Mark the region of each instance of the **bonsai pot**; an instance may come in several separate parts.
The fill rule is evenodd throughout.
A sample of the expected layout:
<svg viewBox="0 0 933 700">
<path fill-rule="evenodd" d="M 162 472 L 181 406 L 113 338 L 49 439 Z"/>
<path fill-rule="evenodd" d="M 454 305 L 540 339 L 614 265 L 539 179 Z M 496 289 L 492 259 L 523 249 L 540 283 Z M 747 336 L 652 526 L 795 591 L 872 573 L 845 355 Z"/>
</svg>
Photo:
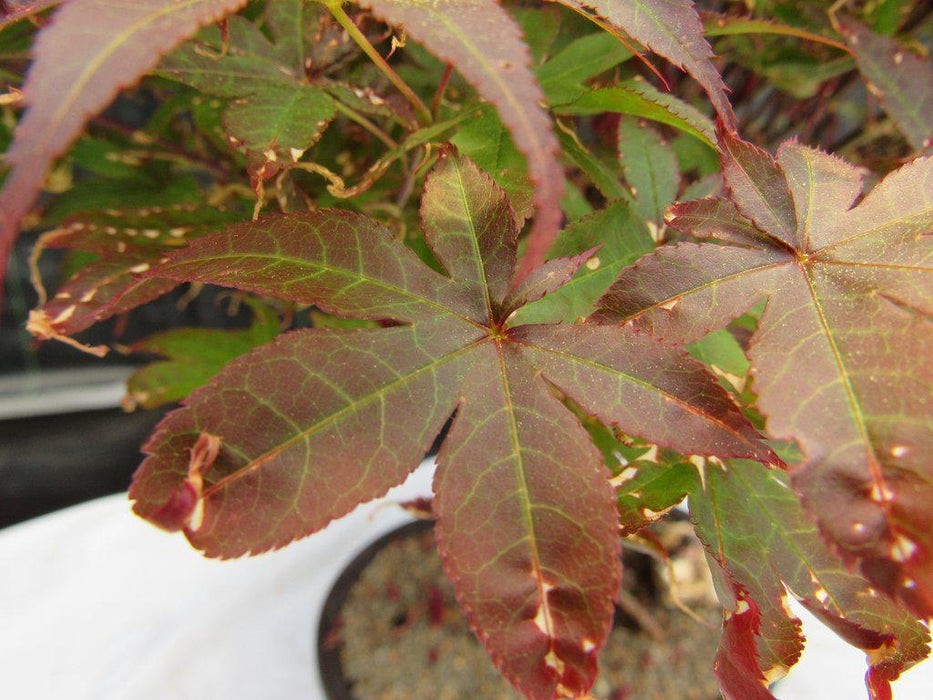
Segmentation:
<svg viewBox="0 0 933 700">
<path fill-rule="evenodd" d="M 522 697 L 496 671 L 457 604 L 435 549 L 432 520 L 418 520 L 395 529 L 366 546 L 340 573 L 324 604 L 317 636 L 317 656 L 322 683 L 329 700 L 451 699 L 472 698 L 513 700 Z M 712 700 L 721 697 L 711 669 L 719 635 L 720 610 L 706 573 L 702 549 L 684 515 L 676 511 L 674 518 L 654 525 L 652 534 L 670 552 L 669 566 L 647 553 L 626 546 L 623 554 L 624 578 L 612 632 L 600 659 L 601 673 L 592 690 L 593 696 L 610 700 L 680 698 L 686 700 Z M 679 598 L 673 598 L 667 581 L 673 571 Z"/>
</svg>

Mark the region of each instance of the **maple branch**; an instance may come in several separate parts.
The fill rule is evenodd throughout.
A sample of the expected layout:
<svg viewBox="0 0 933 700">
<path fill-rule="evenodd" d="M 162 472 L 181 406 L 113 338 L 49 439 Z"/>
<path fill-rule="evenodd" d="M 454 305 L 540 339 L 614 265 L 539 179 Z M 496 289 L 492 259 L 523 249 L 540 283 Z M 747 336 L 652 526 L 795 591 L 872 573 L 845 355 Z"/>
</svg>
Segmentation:
<svg viewBox="0 0 933 700">
<path fill-rule="evenodd" d="M 412 89 L 394 70 L 379 53 L 344 10 L 342 6 L 342 0 L 322 0 L 325 6 L 337 21 L 373 62 L 387 77 L 413 106 L 424 124 L 429 124 L 433 122 L 433 118 L 430 112 L 423 102 Z"/>
<path fill-rule="evenodd" d="M 139 151 L 150 157 L 160 157 L 170 160 L 174 160 L 186 163 L 191 166 L 202 169 L 214 176 L 218 180 L 224 183 L 229 183 L 233 175 L 227 168 L 206 156 L 194 152 L 180 145 L 156 138 L 151 137 L 141 140 L 140 136 L 142 132 L 105 116 L 97 116 L 90 122 L 91 126 L 96 126 L 121 135 L 137 146 Z"/>
<path fill-rule="evenodd" d="M 381 141 L 391 149 L 396 149 L 400 146 L 390 135 L 364 116 L 338 100 L 334 100 L 334 104 L 335 108 L 351 120 L 368 131 Z"/>
<path fill-rule="evenodd" d="M 441 105 L 442 99 L 448 85 L 453 71 L 453 63 L 447 63 L 443 74 L 431 103 L 431 113 L 433 118 L 437 120 Z"/>
</svg>

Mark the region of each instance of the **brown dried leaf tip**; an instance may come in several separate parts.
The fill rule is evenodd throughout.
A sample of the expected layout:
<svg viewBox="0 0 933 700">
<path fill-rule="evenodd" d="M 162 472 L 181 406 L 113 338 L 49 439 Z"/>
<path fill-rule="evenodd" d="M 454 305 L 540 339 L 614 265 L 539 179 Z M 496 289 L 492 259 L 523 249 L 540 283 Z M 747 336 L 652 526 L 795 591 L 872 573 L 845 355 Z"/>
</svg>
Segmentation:
<svg viewBox="0 0 933 700">
<path fill-rule="evenodd" d="M 190 451 L 190 459 L 187 477 L 171 495 L 163 507 L 154 513 L 148 514 L 147 518 L 160 527 L 173 532 L 183 529 L 194 532 L 200 529 L 203 522 L 203 472 L 213 464 L 220 452 L 222 438 L 203 431 Z"/>
</svg>

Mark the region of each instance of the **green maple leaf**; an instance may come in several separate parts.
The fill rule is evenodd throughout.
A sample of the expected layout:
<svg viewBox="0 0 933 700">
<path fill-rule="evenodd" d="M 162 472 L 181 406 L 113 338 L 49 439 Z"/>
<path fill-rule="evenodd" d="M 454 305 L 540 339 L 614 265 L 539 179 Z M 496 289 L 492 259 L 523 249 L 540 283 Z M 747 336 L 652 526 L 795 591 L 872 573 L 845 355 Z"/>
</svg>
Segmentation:
<svg viewBox="0 0 933 700">
<path fill-rule="evenodd" d="M 864 651 L 870 668 L 865 680 L 873 698 L 890 697 L 890 682 L 929 654 L 929 632 L 895 601 L 881 594 L 859 575 L 848 571 L 842 560 L 828 549 L 791 489 L 786 474 L 749 461 L 729 460 L 723 468 L 709 463 L 702 472 L 702 481 L 693 471 L 693 487 L 690 491 L 690 512 L 700 539 L 729 576 L 724 588 L 726 613 L 720 649 L 714 667 L 725 696 L 731 700 L 774 699 L 766 687 L 785 674 L 797 662 L 804 646 L 800 620 L 790 613 L 786 598 L 788 593 L 847 642 Z"/>
<path fill-rule="evenodd" d="M 197 241 L 151 273 L 157 277 L 222 284 L 324 308 L 334 313 L 392 323 L 385 328 L 298 330 L 231 363 L 162 422 L 144 448 L 148 455 L 135 478 L 131 493 L 137 513 L 169 529 L 179 529 L 210 557 L 230 557 L 265 551 L 311 533 L 402 481 L 419 463 L 448 418 L 457 416 L 439 454 L 435 488 L 436 532 L 445 567 L 478 634 L 505 675 L 530 698 L 582 695 L 594 680 L 596 656 L 606 637 L 619 578 L 618 512 L 609 476 L 585 429 L 556 396 L 570 396 L 583 411 L 635 435 L 686 453 L 730 455 L 779 462 L 712 377 L 685 353 L 631 329 L 590 325 L 508 325 L 513 310 L 564 284 L 591 253 L 547 262 L 513 289 L 518 227 L 503 190 L 467 159 L 447 153 L 429 177 L 422 202 L 423 231 L 446 275 L 432 271 L 378 223 L 353 213 L 332 210 L 273 217 Z"/>
<path fill-rule="evenodd" d="M 254 187 L 261 187 L 262 181 L 291 166 L 318 141 L 336 114 L 337 106 L 325 87 L 309 83 L 304 63 L 309 42 L 304 35 L 313 18 L 305 2 L 279 0 L 267 7 L 267 24 L 275 40 L 270 41 L 256 23 L 235 15 L 228 18 L 225 38 L 217 28 L 204 30 L 196 41 L 188 42 L 161 62 L 160 73 L 196 88 L 203 93 L 233 100 L 224 110 L 223 119 L 225 132 L 231 143 L 245 152 Z M 314 5 L 317 14 L 325 14 L 324 8 Z"/>
<path fill-rule="evenodd" d="M 154 408 L 179 401 L 216 374 L 231 360 L 273 339 L 279 332 L 280 319 L 273 310 L 253 299 L 246 299 L 254 315 L 251 326 L 245 329 L 181 328 L 157 333 L 134 344 L 129 350 L 134 353 L 159 355 L 165 358 L 135 371 L 127 380 L 127 394 L 123 401 L 124 408 Z"/>
<path fill-rule="evenodd" d="M 892 173 L 855 207 L 862 188 L 860 171 L 837 158 L 788 142 L 780 149 L 776 162 L 766 153 L 734 137 L 722 137 L 724 175 L 733 200 L 702 200 L 675 207 L 670 223 L 681 231 L 712 242 L 663 247 L 624 272 L 604 298 L 597 317 L 646 329 L 672 341 L 688 343 L 725 324 L 763 299 L 768 300 L 750 351 L 755 386 L 771 437 L 797 439 L 806 454 L 805 463 L 793 470 L 793 484 L 831 542 L 879 588 L 903 600 L 919 617 L 933 616 L 933 513 L 929 507 L 933 477 L 928 456 L 933 445 L 933 275 L 933 158 L 921 158 Z"/>
</svg>

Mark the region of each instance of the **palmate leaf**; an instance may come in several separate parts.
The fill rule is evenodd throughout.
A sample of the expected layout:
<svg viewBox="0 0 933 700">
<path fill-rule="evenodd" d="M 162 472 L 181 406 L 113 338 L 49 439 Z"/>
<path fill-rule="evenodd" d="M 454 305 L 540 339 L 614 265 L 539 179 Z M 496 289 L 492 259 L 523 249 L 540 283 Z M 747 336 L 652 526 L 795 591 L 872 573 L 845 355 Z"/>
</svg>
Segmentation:
<svg viewBox="0 0 933 700">
<path fill-rule="evenodd" d="M 724 468 L 709 463 L 699 479 L 694 471 L 689 503 L 697 532 L 711 554 L 728 573 L 735 599 L 727 602 L 723 639 L 715 666 L 725 696 L 731 700 L 773 697 L 765 688 L 796 663 L 805 643 L 798 620 L 787 610 L 787 591 L 850 644 L 865 651 L 870 667 L 866 682 L 873 698 L 891 698 L 889 685 L 902 671 L 928 656 L 929 632 L 905 610 L 870 586 L 861 576 L 849 572 L 841 560 L 827 549 L 788 483 L 786 474 L 749 461 L 731 460 Z"/>
<path fill-rule="evenodd" d="M 903 600 L 920 617 L 933 615 L 933 516 L 929 507 L 933 493 L 929 454 L 933 432 L 933 323 L 933 158 L 921 158 L 891 174 L 854 208 L 862 187 L 858 171 L 841 160 L 790 142 L 781 147 L 777 161 L 750 145 L 726 136 L 723 142 L 724 172 L 733 200 L 702 200 L 677 206 L 670 224 L 683 232 L 720 242 L 663 247 L 624 272 L 603 300 L 598 316 L 604 321 L 628 323 L 674 341 L 695 340 L 766 298 L 767 305 L 751 347 L 752 372 L 771 436 L 796 439 L 806 454 L 805 464 L 793 470 L 793 483 L 822 529 L 849 564 L 859 563 L 863 574 L 880 589 Z"/>
<path fill-rule="evenodd" d="M 530 698 L 583 695 L 594 679 L 596 654 L 606 638 L 619 578 L 617 514 L 607 472 L 582 426 L 556 395 L 571 396 L 581 409 L 631 433 L 690 454 L 730 454 L 777 462 L 711 375 L 681 351 L 629 329 L 588 325 L 509 325 L 504 321 L 517 301 L 531 299 L 560 285 L 587 256 L 553 262 L 510 295 L 515 266 L 517 227 L 504 193 L 468 160 L 447 153 L 428 177 L 422 204 L 425 236 L 449 278 L 428 268 L 382 226 L 360 215 L 331 210 L 269 218 L 199 240 L 150 274 L 156 276 L 229 285 L 320 307 L 335 313 L 403 324 L 352 330 L 295 330 L 235 361 L 166 418 L 151 437 L 131 491 L 137 513 L 169 529 L 179 529 L 209 556 L 228 557 L 265 551 L 311 533 L 403 480 L 421 459 L 448 418 L 456 412 L 455 422 L 441 450 L 435 484 L 438 540 L 444 564 L 475 629 L 504 674 Z"/>
<path fill-rule="evenodd" d="M 16 130 L 14 142 L 5 155 L 5 163 L 12 169 L 0 194 L 0 279 L 5 271 L 9 253 L 21 220 L 30 210 L 52 161 L 66 150 L 89 119 L 109 103 L 121 89 L 134 83 L 165 54 L 200 28 L 244 6 L 247 0 L 140 0 L 130 3 L 115 4 L 104 0 L 72 0 L 56 12 L 51 25 L 41 31 L 33 48 L 35 58 L 23 88 L 24 102 L 29 108 Z"/>
<path fill-rule="evenodd" d="M 841 22 L 841 27 L 856 59 L 860 71 L 891 117 L 907 138 L 912 147 L 918 151 L 933 147 L 933 59 L 916 55 L 894 39 L 876 34 L 863 25 L 853 21 Z"/>
<path fill-rule="evenodd" d="M 516 146 L 526 156 L 530 177 L 535 186 L 534 199 L 538 211 L 529 236 L 528 249 L 519 270 L 519 276 L 523 277 L 545 258 L 549 246 L 559 231 L 562 215 L 559 205 L 564 188 L 564 173 L 557 159 L 559 145 L 546 111 L 541 107 L 544 97 L 533 72 L 531 54 L 523 40 L 520 27 L 506 10 L 495 0 L 363 0 L 360 4 L 391 24 L 403 26 L 407 34 L 444 61 L 451 62 L 480 95 L 496 107 L 502 122 L 509 130 Z"/>
</svg>

